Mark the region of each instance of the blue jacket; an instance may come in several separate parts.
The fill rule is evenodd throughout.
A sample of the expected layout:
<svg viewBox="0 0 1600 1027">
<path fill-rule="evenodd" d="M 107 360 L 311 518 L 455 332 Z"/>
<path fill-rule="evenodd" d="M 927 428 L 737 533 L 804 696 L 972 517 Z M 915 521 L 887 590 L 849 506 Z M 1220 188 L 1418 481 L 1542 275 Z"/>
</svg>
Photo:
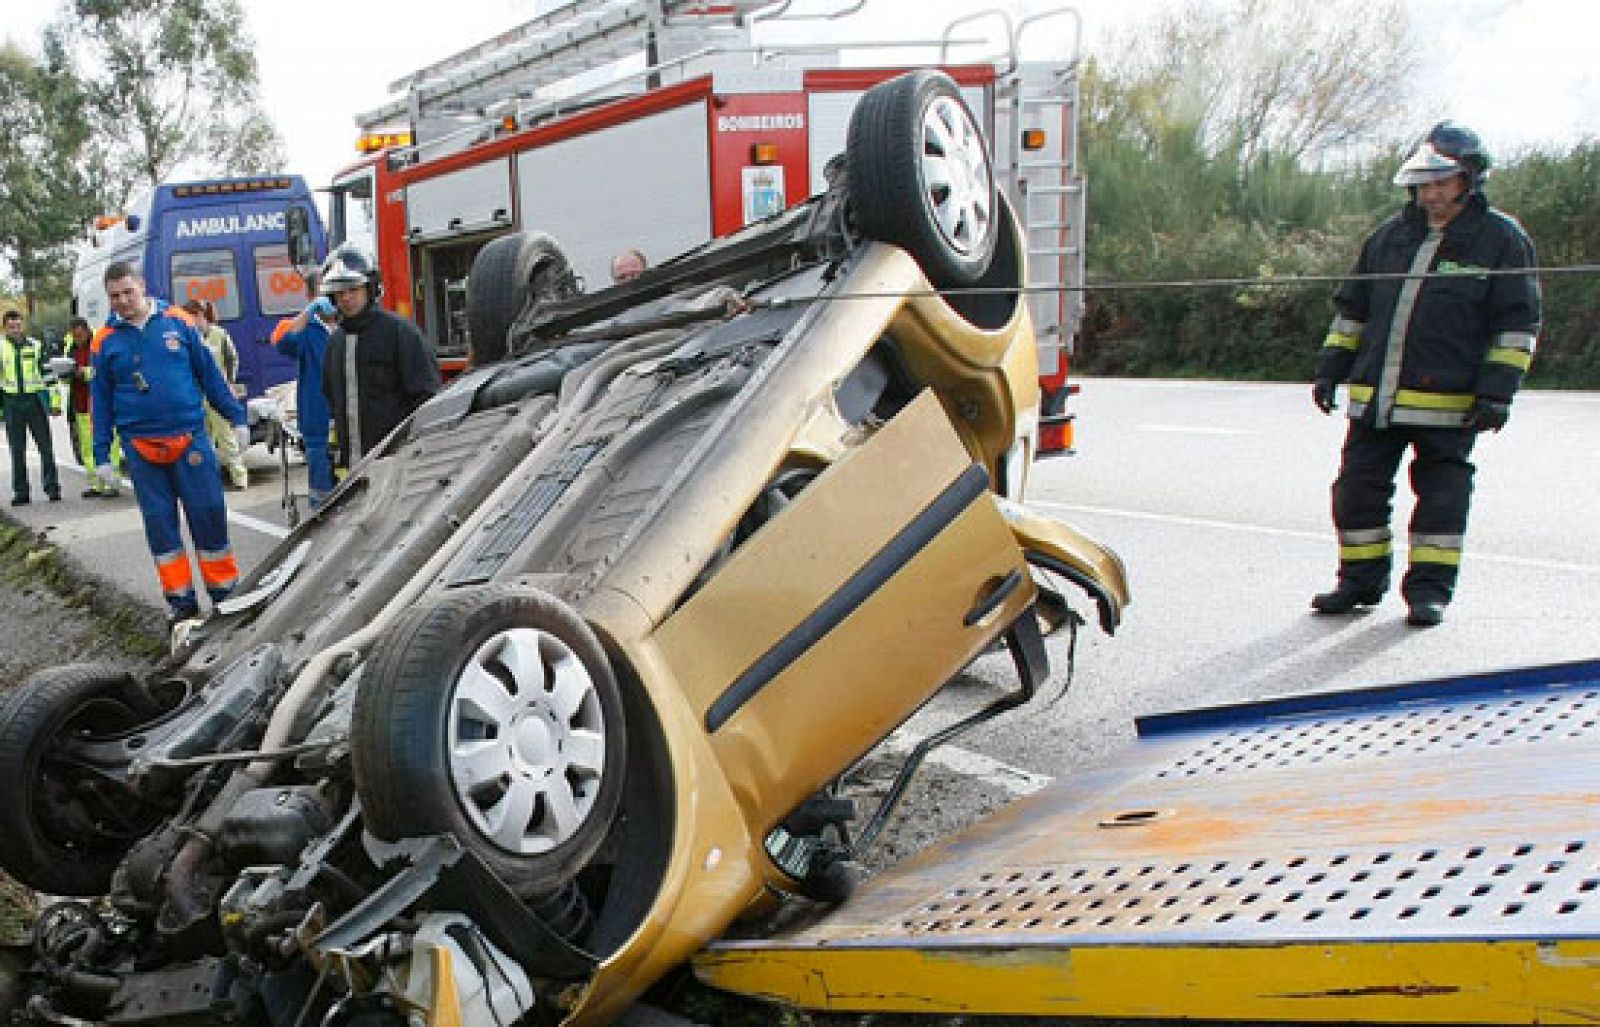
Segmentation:
<svg viewBox="0 0 1600 1027">
<path fill-rule="evenodd" d="M 172 436 L 205 431 L 205 400 L 237 426 L 247 424 L 246 409 L 233 394 L 186 312 L 153 299 L 155 312 L 141 330 L 114 313 L 92 342 L 90 391 L 93 427 L 93 451 L 96 464 L 108 464 L 113 431 L 128 439 Z"/>
<path fill-rule="evenodd" d="M 309 441 L 326 443 L 331 419 L 330 406 L 322 390 L 323 362 L 330 334 L 328 327 L 317 317 L 309 315 L 305 329 L 297 332 L 287 330 L 288 320 L 281 322 L 279 331 L 274 333 L 274 341 L 280 353 L 297 360 L 297 376 L 296 395 L 298 428 L 302 436 Z"/>
</svg>

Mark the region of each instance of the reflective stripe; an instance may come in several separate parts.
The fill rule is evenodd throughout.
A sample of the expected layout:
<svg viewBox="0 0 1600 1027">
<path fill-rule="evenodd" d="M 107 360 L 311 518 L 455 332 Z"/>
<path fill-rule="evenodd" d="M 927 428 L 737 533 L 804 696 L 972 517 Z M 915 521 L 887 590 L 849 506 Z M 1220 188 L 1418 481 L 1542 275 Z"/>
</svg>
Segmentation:
<svg viewBox="0 0 1600 1027">
<path fill-rule="evenodd" d="M 155 557 L 157 573 L 163 592 L 169 595 L 185 593 L 192 590 L 192 571 L 185 552 Z"/>
<path fill-rule="evenodd" d="M 1358 339 L 1365 327 L 1364 322 L 1341 315 L 1335 315 L 1329 327 L 1329 334 L 1352 336 Z"/>
<path fill-rule="evenodd" d="M 1396 405 L 1420 409 L 1449 410 L 1466 411 L 1472 406 L 1474 395 L 1459 393 L 1436 393 L 1417 390 L 1401 389 L 1396 392 L 1395 401 Z"/>
<path fill-rule="evenodd" d="M 1430 410 L 1410 408 L 1395 408 L 1391 420 L 1392 425 L 1457 428 L 1465 425 L 1466 412 L 1450 410 Z"/>
<path fill-rule="evenodd" d="M 1379 542 L 1388 542 L 1392 540 L 1391 530 L 1387 527 L 1368 529 L 1342 530 L 1338 532 L 1339 541 L 1346 545 L 1356 545 Z"/>
<path fill-rule="evenodd" d="M 1531 354 L 1536 351 L 1536 334 L 1528 332 L 1501 332 L 1490 341 L 1493 348 L 1517 350 Z"/>
<path fill-rule="evenodd" d="M 1462 554 L 1461 549 L 1449 549 L 1431 546 L 1413 546 L 1409 551 L 1409 564 L 1430 564 L 1454 566 L 1459 566 Z"/>
<path fill-rule="evenodd" d="M 1387 542 L 1351 546 L 1341 545 L 1339 551 L 1340 560 L 1344 562 L 1354 562 L 1387 558 L 1392 554 L 1392 544 Z"/>
<path fill-rule="evenodd" d="M 1364 416 L 1369 404 L 1363 401 L 1357 401 L 1351 400 L 1348 405 L 1348 417 L 1353 420 L 1359 420 Z"/>
<path fill-rule="evenodd" d="M 1348 388 L 1348 397 L 1350 401 L 1366 403 L 1370 401 L 1373 395 L 1374 390 L 1371 385 L 1358 384 L 1351 384 Z"/>
<path fill-rule="evenodd" d="M 1531 365 L 1533 354 L 1522 350 L 1502 348 L 1494 348 L 1489 351 L 1486 358 L 1487 363 L 1496 363 L 1510 366 L 1526 373 Z"/>
<path fill-rule="evenodd" d="M 1361 342 L 1359 336 L 1331 332 L 1324 338 L 1324 348 L 1340 349 L 1354 352 L 1359 350 Z"/>
<path fill-rule="evenodd" d="M 1413 533 L 1408 537 L 1412 547 L 1430 547 L 1460 550 L 1464 544 L 1464 534 Z"/>
<path fill-rule="evenodd" d="M 1378 383 L 1378 407 L 1374 423 L 1375 427 L 1386 428 L 1391 421 L 1390 414 L 1401 375 L 1405 339 L 1425 274 L 1429 269 L 1442 241 L 1442 230 L 1431 229 L 1414 257 L 1410 270 L 1410 276 L 1402 285 L 1390 325 L 1384 360 Z"/>
<path fill-rule="evenodd" d="M 199 562 L 202 579 L 208 587 L 216 587 L 230 585 L 237 581 L 239 574 L 236 559 L 230 551 L 222 555 L 200 556 Z"/>
</svg>

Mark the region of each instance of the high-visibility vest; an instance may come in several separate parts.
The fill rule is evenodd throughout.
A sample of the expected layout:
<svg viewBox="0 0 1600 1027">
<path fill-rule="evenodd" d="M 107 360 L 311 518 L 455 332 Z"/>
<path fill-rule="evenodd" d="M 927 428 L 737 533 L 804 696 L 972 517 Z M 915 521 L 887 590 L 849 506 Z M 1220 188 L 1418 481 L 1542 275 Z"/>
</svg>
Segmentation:
<svg viewBox="0 0 1600 1027">
<path fill-rule="evenodd" d="M 14 343 L 10 336 L 0 336 L 0 389 L 7 393 L 37 393 L 45 390 L 48 386 L 41 373 L 42 344 L 37 340 L 25 336 L 19 345 Z M 23 377 L 21 383 L 17 381 L 17 353 L 21 352 Z"/>
</svg>

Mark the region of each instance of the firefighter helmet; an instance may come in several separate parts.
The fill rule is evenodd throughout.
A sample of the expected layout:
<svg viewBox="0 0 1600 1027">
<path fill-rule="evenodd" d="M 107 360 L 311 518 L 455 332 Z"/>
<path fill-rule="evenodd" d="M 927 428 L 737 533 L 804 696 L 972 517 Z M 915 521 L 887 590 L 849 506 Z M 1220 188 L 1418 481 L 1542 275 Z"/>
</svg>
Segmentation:
<svg viewBox="0 0 1600 1027">
<path fill-rule="evenodd" d="M 368 286 L 371 300 L 376 301 L 382 294 L 381 274 L 376 263 L 362 247 L 348 242 L 339 246 L 327 256 L 318 273 L 319 293 L 329 295 L 363 285 Z"/>
<path fill-rule="evenodd" d="M 1470 129 L 1450 121 L 1441 121 L 1432 127 L 1396 174 L 1393 184 L 1410 187 L 1447 179 L 1458 174 L 1465 175 L 1469 191 L 1479 189 L 1486 178 L 1492 163 L 1489 153 L 1483 146 L 1477 134 Z"/>
</svg>

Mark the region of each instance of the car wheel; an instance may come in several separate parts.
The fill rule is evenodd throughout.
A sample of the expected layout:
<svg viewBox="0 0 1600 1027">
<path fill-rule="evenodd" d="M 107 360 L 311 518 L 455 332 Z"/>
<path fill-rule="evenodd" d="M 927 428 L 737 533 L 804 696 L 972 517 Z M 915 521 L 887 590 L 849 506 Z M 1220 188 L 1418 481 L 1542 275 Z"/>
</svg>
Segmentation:
<svg viewBox="0 0 1600 1027">
<path fill-rule="evenodd" d="M 104 894 L 118 864 L 131 846 L 156 827 L 162 814 L 95 769 L 93 759 L 83 754 L 83 748 L 142 727 L 158 714 L 129 672 L 103 666 L 73 665 L 39 671 L 16 689 L 0 705 L 0 781 L 6 782 L 6 799 L 0 803 L 0 864 L 20 881 L 44 893 L 79 896 Z"/>
<path fill-rule="evenodd" d="M 857 225 L 865 237 L 895 244 L 910 252 L 936 287 L 971 286 L 983 276 L 996 249 L 1000 212 L 993 168 L 987 144 L 953 80 L 941 72 L 923 70 L 903 75 L 874 87 L 863 96 L 851 117 L 846 154 L 850 198 Z"/>
<path fill-rule="evenodd" d="M 479 366 L 503 359 L 509 354 L 510 330 L 532 296 L 539 299 L 565 298 L 576 292 L 567 259 L 552 236 L 538 232 L 518 232 L 496 238 L 484 246 L 475 257 L 467 280 L 467 306 L 472 365 Z"/>
<path fill-rule="evenodd" d="M 610 827 L 621 793 L 626 750 L 621 696 L 608 658 L 592 630 L 575 612 L 547 593 L 508 587 L 488 587 L 408 611 L 391 627 L 363 671 L 354 707 L 352 745 L 356 785 L 369 831 L 386 840 L 442 833 L 454 834 L 523 897 L 548 895 L 572 880 L 592 856 Z"/>
</svg>

